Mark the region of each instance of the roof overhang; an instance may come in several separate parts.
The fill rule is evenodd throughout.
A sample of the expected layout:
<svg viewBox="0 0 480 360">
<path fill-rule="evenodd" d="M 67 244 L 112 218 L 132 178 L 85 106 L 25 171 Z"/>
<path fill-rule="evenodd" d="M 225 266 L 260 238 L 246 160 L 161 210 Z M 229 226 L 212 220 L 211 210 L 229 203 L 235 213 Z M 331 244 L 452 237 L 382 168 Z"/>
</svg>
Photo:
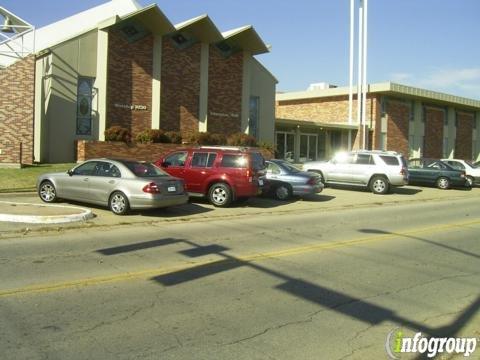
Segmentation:
<svg viewBox="0 0 480 360">
<path fill-rule="evenodd" d="M 175 27 L 173 25 L 155 3 L 138 11 L 134 12 L 122 17 L 115 17 L 104 23 L 99 26 L 101 28 L 105 28 L 117 26 L 130 21 L 134 21 L 139 23 L 153 34 L 161 36 L 175 31 Z"/>
<path fill-rule="evenodd" d="M 252 26 L 248 25 L 240 28 L 235 29 L 222 33 L 225 42 L 233 48 L 245 50 L 249 52 L 253 55 L 268 53 L 269 49 Z"/>
<path fill-rule="evenodd" d="M 331 129 L 352 130 L 358 130 L 359 125 L 355 123 L 354 124 L 342 123 L 330 123 L 302 120 L 289 119 L 277 118 L 275 123 L 279 125 L 296 126 L 313 127 L 321 129 L 325 128 L 326 129 Z"/>
<path fill-rule="evenodd" d="M 221 33 L 211 20 L 208 15 L 202 15 L 200 16 L 175 25 L 175 29 L 179 32 L 187 32 L 196 39 L 202 42 L 207 43 L 213 43 L 222 41 L 223 37 Z"/>
<path fill-rule="evenodd" d="M 452 104 L 476 111 L 480 110 L 480 100 L 466 98 L 424 89 L 390 82 L 385 83 L 377 83 L 368 85 L 368 94 L 374 94 L 385 95 L 395 97 L 406 97 L 412 99 L 418 99 L 427 102 L 439 104 L 443 106 Z M 289 92 L 276 95 L 276 101 L 280 102 L 298 100 L 309 100 L 317 98 L 340 97 L 348 97 L 349 93 L 349 87 L 338 87 L 334 88 L 294 92 Z"/>
</svg>

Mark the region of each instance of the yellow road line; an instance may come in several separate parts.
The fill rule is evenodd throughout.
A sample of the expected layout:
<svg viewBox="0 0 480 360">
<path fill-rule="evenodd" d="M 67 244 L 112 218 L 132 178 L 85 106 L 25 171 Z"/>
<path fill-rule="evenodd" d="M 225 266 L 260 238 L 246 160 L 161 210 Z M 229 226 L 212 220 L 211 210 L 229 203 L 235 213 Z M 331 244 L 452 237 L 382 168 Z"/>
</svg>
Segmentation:
<svg viewBox="0 0 480 360">
<path fill-rule="evenodd" d="M 26 294 L 39 293 L 64 290 L 71 288 L 86 287 L 123 281 L 139 279 L 145 279 L 195 268 L 201 266 L 205 266 L 216 263 L 222 259 L 216 258 L 207 260 L 165 268 L 155 268 L 141 271 L 121 273 L 109 276 L 102 276 L 48 284 L 41 284 L 5 290 L 0 290 L 0 298 Z M 432 233 L 453 230 L 459 228 L 466 228 L 473 225 L 480 225 L 480 220 L 469 221 L 415 229 L 400 233 L 390 233 L 360 238 L 352 240 L 314 244 L 288 249 L 236 257 L 234 258 L 240 262 L 250 262 L 295 255 L 310 252 L 349 247 L 374 242 L 390 240 L 396 238 L 407 237 L 423 233 Z"/>
</svg>

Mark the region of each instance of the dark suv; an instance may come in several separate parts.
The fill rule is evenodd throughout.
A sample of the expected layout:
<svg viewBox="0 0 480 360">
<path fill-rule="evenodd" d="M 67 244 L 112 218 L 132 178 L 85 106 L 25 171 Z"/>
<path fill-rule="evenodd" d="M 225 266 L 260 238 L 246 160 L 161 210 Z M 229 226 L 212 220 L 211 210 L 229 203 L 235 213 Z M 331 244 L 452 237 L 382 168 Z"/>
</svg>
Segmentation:
<svg viewBox="0 0 480 360">
<path fill-rule="evenodd" d="M 264 175 L 265 161 L 261 153 L 254 149 L 239 147 L 209 147 L 204 146 L 200 147 L 181 149 L 167 154 L 154 163 L 163 169 L 171 175 L 184 180 L 186 189 L 190 196 L 206 196 L 213 205 L 220 207 L 227 207 L 231 202 L 236 200 L 240 201 L 259 194 L 263 182 L 259 177 Z"/>
</svg>

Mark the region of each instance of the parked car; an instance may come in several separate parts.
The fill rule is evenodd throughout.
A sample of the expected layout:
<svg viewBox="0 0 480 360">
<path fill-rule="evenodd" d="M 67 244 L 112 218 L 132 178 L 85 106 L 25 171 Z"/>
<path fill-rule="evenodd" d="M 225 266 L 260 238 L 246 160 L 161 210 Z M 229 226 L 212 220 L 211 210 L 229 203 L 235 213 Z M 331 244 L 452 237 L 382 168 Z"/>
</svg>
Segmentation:
<svg viewBox="0 0 480 360">
<path fill-rule="evenodd" d="M 242 201 L 259 194 L 263 185 L 263 180 L 259 178 L 264 175 L 265 161 L 261 153 L 252 148 L 240 147 L 204 146 L 200 147 L 182 149 L 167 154 L 154 163 L 173 176 L 184 179 L 186 189 L 190 196 L 206 196 L 213 205 L 219 207 L 228 207 L 234 200 Z"/>
<path fill-rule="evenodd" d="M 37 181 L 37 190 L 40 197 L 45 203 L 51 203 L 61 199 L 72 200 L 104 206 L 108 206 L 112 212 L 118 215 L 124 215 L 131 209 L 145 209 L 165 207 L 184 204 L 189 200 L 184 188 L 183 180 L 171 176 L 151 163 L 126 160 L 117 160 L 101 158 L 89 160 L 64 173 L 50 173 L 41 175 Z"/>
<path fill-rule="evenodd" d="M 438 187 L 440 189 L 448 189 L 451 187 L 470 187 L 470 184 L 466 177 L 465 171 L 461 170 L 457 170 L 440 160 L 424 158 L 410 159 L 409 161 L 408 169 L 409 173 L 409 184 L 429 185 Z"/>
<path fill-rule="evenodd" d="M 373 193 L 378 194 L 385 194 L 393 187 L 406 185 L 408 181 L 407 163 L 402 155 L 396 152 L 360 150 L 359 151 L 343 152 L 337 153 L 334 158 L 329 161 L 323 162 L 320 161 L 304 163 L 303 170 L 313 172 L 317 172 L 322 178 L 325 185 L 330 184 L 352 185 L 370 188 Z"/>
<path fill-rule="evenodd" d="M 266 185 L 269 194 L 273 194 L 278 200 L 286 200 L 293 195 L 301 196 L 318 193 L 322 192 L 324 186 L 319 175 L 315 173 L 305 172 L 293 165 L 289 162 L 284 160 L 278 160 L 275 159 L 266 161 L 266 173 L 265 177 L 266 181 Z"/>
<path fill-rule="evenodd" d="M 455 169 L 465 171 L 467 180 L 468 180 L 471 186 L 480 184 L 480 167 L 475 166 L 473 162 L 459 159 L 441 159 L 441 160 Z"/>
</svg>

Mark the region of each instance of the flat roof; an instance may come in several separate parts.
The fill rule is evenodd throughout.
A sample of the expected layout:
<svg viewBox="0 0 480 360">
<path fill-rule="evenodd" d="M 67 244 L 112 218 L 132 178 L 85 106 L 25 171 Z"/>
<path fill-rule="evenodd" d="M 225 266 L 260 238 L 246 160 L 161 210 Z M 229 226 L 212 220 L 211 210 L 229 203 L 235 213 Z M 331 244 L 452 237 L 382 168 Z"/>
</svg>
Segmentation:
<svg viewBox="0 0 480 360">
<path fill-rule="evenodd" d="M 359 126 L 358 123 L 354 123 L 350 124 L 346 123 L 339 123 L 331 122 L 333 123 L 318 122 L 311 120 L 300 120 L 280 118 L 276 118 L 275 123 L 279 125 L 293 125 L 313 127 L 332 129 L 350 129 L 357 130 Z"/>
<path fill-rule="evenodd" d="M 429 101 L 446 105 L 451 104 L 478 111 L 480 110 L 480 100 L 472 99 L 439 92 L 429 90 L 386 81 L 385 83 L 377 83 L 368 85 L 368 93 L 376 93 L 396 96 L 400 95 L 415 99 L 424 99 Z M 280 102 L 284 101 L 299 100 L 306 100 L 311 99 L 344 96 L 349 96 L 349 87 L 335 87 L 337 88 L 319 89 L 305 91 L 281 93 L 276 95 L 276 100 Z"/>
</svg>

